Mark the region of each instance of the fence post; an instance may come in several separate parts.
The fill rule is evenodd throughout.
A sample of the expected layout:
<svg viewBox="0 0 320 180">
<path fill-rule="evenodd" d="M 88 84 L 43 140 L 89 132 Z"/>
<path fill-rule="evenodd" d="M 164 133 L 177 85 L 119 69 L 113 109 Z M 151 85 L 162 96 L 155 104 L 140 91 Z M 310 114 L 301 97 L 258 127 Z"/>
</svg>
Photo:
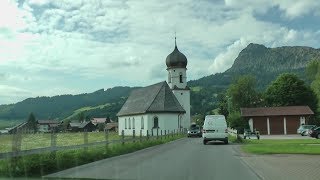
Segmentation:
<svg viewBox="0 0 320 180">
<path fill-rule="evenodd" d="M 149 131 L 148 130 L 146 131 L 147 135 L 147 140 L 149 140 Z"/>
<path fill-rule="evenodd" d="M 156 132 L 157 134 L 156 133 L 157 138 L 157 140 L 159 135 L 158 130 L 159 130 L 158 127 Z"/>
<path fill-rule="evenodd" d="M 135 144 L 135 130 L 133 130 L 133 141 Z"/>
<path fill-rule="evenodd" d="M 164 137 L 166 140 L 166 129 L 164 132 Z"/>
<path fill-rule="evenodd" d="M 122 145 L 124 145 L 124 131 L 123 129 L 121 133 Z"/>
<path fill-rule="evenodd" d="M 86 129 L 84 131 L 84 144 L 88 144 L 88 133 Z M 88 148 L 86 145 L 84 148 L 87 152 Z"/>
<path fill-rule="evenodd" d="M 142 130 L 140 130 L 140 134 L 139 141 L 142 142 Z"/>
<path fill-rule="evenodd" d="M 160 132 L 160 138 L 162 141 L 162 137 L 163 133 L 162 135 L 162 129 Z"/>
<path fill-rule="evenodd" d="M 108 131 L 108 129 L 105 129 L 105 138 L 106 146 L 105 144 L 106 152 L 108 150 L 108 146 L 109 142 L 108 141 L 109 137 L 107 136 L 109 136 Z"/>
</svg>

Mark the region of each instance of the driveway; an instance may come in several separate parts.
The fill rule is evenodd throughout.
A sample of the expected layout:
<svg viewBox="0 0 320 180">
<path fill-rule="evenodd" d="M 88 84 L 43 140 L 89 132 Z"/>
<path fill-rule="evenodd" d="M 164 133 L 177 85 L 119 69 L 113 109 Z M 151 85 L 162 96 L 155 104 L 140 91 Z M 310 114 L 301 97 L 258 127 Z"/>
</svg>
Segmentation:
<svg viewBox="0 0 320 180">
<path fill-rule="evenodd" d="M 241 155 L 241 159 L 261 177 L 266 180 L 289 180 L 287 179 L 294 180 L 320 180 L 320 169 L 319 171 L 320 163 L 320 155 L 288 155 L 282 154 L 284 155 Z"/>
<path fill-rule="evenodd" d="M 260 138 L 263 139 L 312 139 L 311 137 L 307 136 L 302 136 L 298 134 L 293 134 L 295 135 L 261 135 Z"/>
</svg>

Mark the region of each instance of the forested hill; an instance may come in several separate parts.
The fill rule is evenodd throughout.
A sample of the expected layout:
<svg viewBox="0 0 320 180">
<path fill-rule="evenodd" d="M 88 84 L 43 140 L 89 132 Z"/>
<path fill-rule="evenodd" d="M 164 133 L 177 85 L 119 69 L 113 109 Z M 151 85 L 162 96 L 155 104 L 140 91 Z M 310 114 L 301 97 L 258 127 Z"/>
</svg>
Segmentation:
<svg viewBox="0 0 320 180">
<path fill-rule="evenodd" d="M 15 104 L 7 105 L 0 105 L 0 119 L 23 119 L 27 118 L 30 112 L 34 112 L 38 119 L 53 119 L 57 118 L 62 119 L 67 117 L 73 114 L 77 110 L 82 108 L 85 111 L 87 111 L 86 115 L 91 115 L 95 117 L 108 117 L 106 116 L 114 117 L 117 112 L 124 102 L 129 93 L 133 88 L 127 87 L 116 87 L 105 90 L 101 89 L 92 93 L 88 93 L 76 95 L 62 95 L 50 97 L 43 97 L 29 98 Z"/>
<path fill-rule="evenodd" d="M 320 59 L 320 49 L 315 49 L 310 47 L 298 46 L 288 46 L 273 48 L 268 48 L 263 45 L 255 44 L 251 43 L 244 49 L 240 52 L 238 56 L 235 60 L 231 68 L 224 72 L 211 75 L 189 82 L 189 86 L 216 87 L 227 87 L 235 77 L 246 74 L 250 74 L 256 77 L 258 87 L 261 89 L 265 88 L 266 86 L 280 74 L 286 72 L 292 72 L 298 74 L 302 78 L 306 80 L 304 75 L 306 66 L 309 61 L 313 59 Z"/>
</svg>

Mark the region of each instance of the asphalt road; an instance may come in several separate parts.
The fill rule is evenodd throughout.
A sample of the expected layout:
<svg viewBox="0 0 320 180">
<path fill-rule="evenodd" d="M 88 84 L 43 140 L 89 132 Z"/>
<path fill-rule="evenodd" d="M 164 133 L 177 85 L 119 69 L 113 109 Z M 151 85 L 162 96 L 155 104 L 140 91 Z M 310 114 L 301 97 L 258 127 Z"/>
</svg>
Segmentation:
<svg viewBox="0 0 320 180">
<path fill-rule="evenodd" d="M 207 145 L 202 144 L 201 138 L 186 138 L 169 143 L 149 148 L 132 153 L 95 162 L 63 171 L 54 174 L 48 175 L 48 177 L 63 178 L 82 178 L 105 179 L 123 179 L 156 180 L 160 179 L 169 180 L 194 180 L 198 179 L 205 180 L 231 180 L 235 179 L 242 180 L 252 180 L 261 179 L 239 158 L 239 154 L 237 151 L 237 145 L 225 145 L 222 143 L 211 143 Z"/>
</svg>

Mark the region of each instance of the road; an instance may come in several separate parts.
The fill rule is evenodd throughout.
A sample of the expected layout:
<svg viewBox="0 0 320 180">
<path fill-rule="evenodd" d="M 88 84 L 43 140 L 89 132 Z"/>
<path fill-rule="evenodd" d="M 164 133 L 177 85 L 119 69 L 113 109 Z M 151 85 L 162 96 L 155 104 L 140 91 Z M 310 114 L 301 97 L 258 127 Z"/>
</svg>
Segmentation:
<svg viewBox="0 0 320 180">
<path fill-rule="evenodd" d="M 238 145 L 225 145 L 221 143 L 211 143 L 207 145 L 202 144 L 201 138 L 186 138 L 180 140 L 142 150 L 132 153 L 95 162 L 70 169 L 46 176 L 48 177 L 63 178 L 82 178 L 105 179 L 121 179 L 158 180 L 162 179 L 167 180 L 171 179 L 178 180 L 193 180 L 197 179 L 206 180 L 224 180 L 222 179 L 230 180 L 235 179 L 252 180 L 261 179 L 239 158 L 239 154 L 237 151 Z"/>
</svg>

